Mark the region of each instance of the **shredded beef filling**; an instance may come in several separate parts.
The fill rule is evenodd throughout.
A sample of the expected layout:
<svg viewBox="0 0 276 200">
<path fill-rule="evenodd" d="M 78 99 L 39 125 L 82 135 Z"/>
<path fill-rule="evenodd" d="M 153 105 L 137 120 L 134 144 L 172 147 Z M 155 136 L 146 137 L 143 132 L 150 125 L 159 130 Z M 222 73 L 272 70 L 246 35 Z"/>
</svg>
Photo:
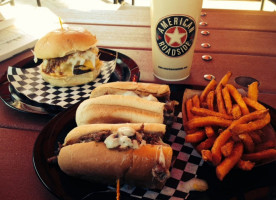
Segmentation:
<svg viewBox="0 0 276 200">
<path fill-rule="evenodd" d="M 142 140 L 138 140 L 136 135 L 136 140 L 141 143 L 143 139 L 144 140 L 145 140 L 147 144 L 160 144 L 160 138 L 162 137 L 162 133 L 142 133 Z M 140 139 L 140 135 L 138 138 Z M 140 132 L 139 134 L 141 134 Z"/>
<path fill-rule="evenodd" d="M 77 139 L 73 139 L 68 141 L 65 146 L 68 145 L 70 145 L 78 143 L 84 143 L 93 141 L 98 142 L 103 142 L 108 136 L 112 134 L 113 133 L 109 130 L 102 130 L 102 131 L 91 133 L 86 134 L 88 135 L 84 135 Z M 136 132 L 134 136 L 130 137 L 131 140 L 137 140 L 138 144 L 141 144 L 143 140 L 145 140 L 147 144 L 151 144 L 155 145 L 159 144 L 163 144 L 160 138 L 162 137 L 163 133 L 147 133 L 143 131 L 143 127 L 142 125 L 141 130 L 137 131 Z M 56 156 L 54 156 L 50 158 L 49 157 L 48 162 L 56 162 Z M 58 152 L 55 152 L 58 154 L 63 145 L 59 145 Z"/>
<path fill-rule="evenodd" d="M 103 130 L 103 131 L 92 133 L 90 133 L 81 137 L 77 139 L 68 141 L 65 145 L 69 145 L 77 143 L 92 142 L 90 141 L 103 142 L 110 134 L 111 136 L 111 131 L 107 130 Z M 137 140 L 137 141 L 140 145 L 142 142 L 142 140 L 145 140 L 147 144 L 160 144 L 160 138 L 161 138 L 163 134 L 161 132 L 159 133 L 147 133 L 140 130 L 141 131 L 137 131 L 134 136 L 130 137 L 131 140 Z"/>
<path fill-rule="evenodd" d="M 100 142 L 105 140 L 111 133 L 111 131 L 109 130 L 102 130 L 102 131 L 91 133 L 90 133 L 86 135 L 84 135 L 77 139 L 68 141 L 66 144 L 67 145 L 69 145 L 77 143 L 81 143 L 93 141 Z"/>
<path fill-rule="evenodd" d="M 46 67 L 45 73 L 54 73 L 55 71 L 55 67 L 60 65 L 61 63 L 65 62 L 69 59 L 70 55 L 68 55 L 63 57 L 57 58 L 49 59 Z"/>
<path fill-rule="evenodd" d="M 168 125 L 171 125 L 175 120 L 175 114 L 174 116 L 175 109 L 175 105 L 176 107 L 179 103 L 176 101 L 168 101 L 165 103 L 164 116 L 164 123 Z"/>
</svg>

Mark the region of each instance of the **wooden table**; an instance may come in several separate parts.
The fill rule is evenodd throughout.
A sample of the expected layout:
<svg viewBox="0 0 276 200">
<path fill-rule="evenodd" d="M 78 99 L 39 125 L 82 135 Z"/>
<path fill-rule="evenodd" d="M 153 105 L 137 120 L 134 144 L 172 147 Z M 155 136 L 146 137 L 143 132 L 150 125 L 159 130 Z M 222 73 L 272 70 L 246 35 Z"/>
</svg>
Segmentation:
<svg viewBox="0 0 276 200">
<path fill-rule="evenodd" d="M 207 14 L 201 17 L 202 21 L 207 22 L 207 26 L 199 26 L 200 31 L 205 30 L 209 31 L 211 35 L 205 36 L 199 33 L 197 39 L 191 75 L 188 79 L 170 84 L 186 87 L 192 87 L 205 86 L 208 82 L 202 78 L 204 74 L 212 74 L 219 80 L 227 71 L 231 71 L 233 74 L 229 82 L 238 87 L 234 79 L 239 76 L 248 76 L 257 79 L 260 83 L 260 100 L 276 108 L 276 13 L 251 11 L 211 10 L 202 10 Z M 3 199 L 57 199 L 45 189 L 36 176 L 35 172 L 32 165 L 32 152 L 34 143 L 39 133 L 46 124 L 53 117 L 30 114 L 19 112 L 8 107 L 1 100 L 0 105 L 0 154 L 1 158 L 0 165 L 0 194 Z M 130 57 L 138 64 L 141 73 L 140 81 L 145 82 L 151 82 L 164 83 L 153 76 L 151 60 L 151 47 L 150 30 L 149 7 L 142 7 L 123 6 L 116 10 L 111 10 L 82 12 L 74 10 L 70 10 L 66 9 L 58 11 L 58 15 L 62 18 L 63 22 L 71 26 L 83 26 L 98 36 L 98 47 L 109 48 L 118 51 Z M 32 55 L 31 51 L 26 51 L 5 61 L 0 63 L 0 77 L 5 76 L 6 69 L 9 65 L 13 65 L 24 58 Z M 267 186 L 257 189 L 259 195 L 267 195 Z M 213 59 L 210 61 L 204 61 L 201 57 L 206 54 L 211 55 Z M 212 46 L 209 48 L 202 48 L 201 43 L 208 42 Z M 268 197 L 264 196 L 260 198 Z"/>
</svg>

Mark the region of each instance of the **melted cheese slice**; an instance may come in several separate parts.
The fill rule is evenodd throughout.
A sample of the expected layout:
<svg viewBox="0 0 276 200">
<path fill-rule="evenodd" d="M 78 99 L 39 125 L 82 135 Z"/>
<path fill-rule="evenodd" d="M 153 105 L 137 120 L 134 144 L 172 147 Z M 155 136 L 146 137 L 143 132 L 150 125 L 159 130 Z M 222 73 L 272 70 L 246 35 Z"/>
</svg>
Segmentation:
<svg viewBox="0 0 276 200">
<path fill-rule="evenodd" d="M 90 60 L 86 60 L 84 64 L 78 68 L 84 71 L 85 70 L 89 70 L 89 69 L 93 70 L 95 68 L 91 61 Z"/>
</svg>

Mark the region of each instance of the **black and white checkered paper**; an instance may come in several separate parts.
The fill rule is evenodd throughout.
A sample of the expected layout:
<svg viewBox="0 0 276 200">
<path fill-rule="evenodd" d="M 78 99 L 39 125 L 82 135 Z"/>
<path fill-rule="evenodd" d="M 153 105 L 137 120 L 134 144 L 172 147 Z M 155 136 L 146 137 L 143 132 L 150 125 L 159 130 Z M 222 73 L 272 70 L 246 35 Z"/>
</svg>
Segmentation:
<svg viewBox="0 0 276 200">
<path fill-rule="evenodd" d="M 127 185 L 123 185 L 120 190 L 127 193 L 132 197 L 145 200 L 180 200 L 187 199 L 189 195 L 189 185 L 185 183 L 193 178 L 195 178 L 197 173 L 198 168 L 202 166 L 204 162 L 200 155 L 193 147 L 190 143 L 186 143 L 185 140 L 186 133 L 185 132 L 182 123 L 182 113 L 180 112 L 177 116 L 177 120 L 173 124 L 168 137 L 166 143 L 170 144 L 173 150 L 173 157 L 172 166 L 170 170 L 171 174 L 170 178 L 166 181 L 165 185 L 162 190 L 150 190 L 133 187 Z"/>
<path fill-rule="evenodd" d="M 7 76 L 8 80 L 19 94 L 21 94 L 25 96 L 29 99 L 38 103 L 51 105 L 54 106 L 59 106 L 63 108 L 67 108 L 77 103 L 81 100 L 88 98 L 92 90 L 99 85 L 103 84 L 108 82 L 112 73 L 115 69 L 116 65 L 116 60 L 105 62 L 104 60 L 100 75 L 92 82 L 83 85 L 71 87 L 55 87 L 44 81 L 41 76 L 39 71 L 39 67 L 31 68 L 23 68 L 9 67 L 7 72 Z"/>
</svg>

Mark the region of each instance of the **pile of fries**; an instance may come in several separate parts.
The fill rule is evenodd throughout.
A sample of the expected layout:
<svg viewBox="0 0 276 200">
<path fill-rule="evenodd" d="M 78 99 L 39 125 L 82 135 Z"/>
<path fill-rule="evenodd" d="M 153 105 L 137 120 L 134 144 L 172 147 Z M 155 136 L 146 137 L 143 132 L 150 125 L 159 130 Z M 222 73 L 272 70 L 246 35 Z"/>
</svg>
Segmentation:
<svg viewBox="0 0 276 200">
<path fill-rule="evenodd" d="M 216 168 L 216 174 L 219 180 L 223 180 L 226 175 L 235 167 L 245 170 L 251 170 L 257 164 L 276 160 L 275 137 L 271 139 L 266 139 L 264 129 L 270 122 L 271 118 L 268 109 L 258 102 L 258 81 L 249 85 L 247 95 L 243 96 L 234 86 L 228 83 L 232 73 L 228 71 L 218 83 L 215 79 L 210 81 L 203 91 L 199 94 L 194 95 L 190 98 L 183 100 L 182 108 L 184 129 L 186 133 L 185 141 L 193 144 L 204 160 L 213 164 Z"/>
</svg>

